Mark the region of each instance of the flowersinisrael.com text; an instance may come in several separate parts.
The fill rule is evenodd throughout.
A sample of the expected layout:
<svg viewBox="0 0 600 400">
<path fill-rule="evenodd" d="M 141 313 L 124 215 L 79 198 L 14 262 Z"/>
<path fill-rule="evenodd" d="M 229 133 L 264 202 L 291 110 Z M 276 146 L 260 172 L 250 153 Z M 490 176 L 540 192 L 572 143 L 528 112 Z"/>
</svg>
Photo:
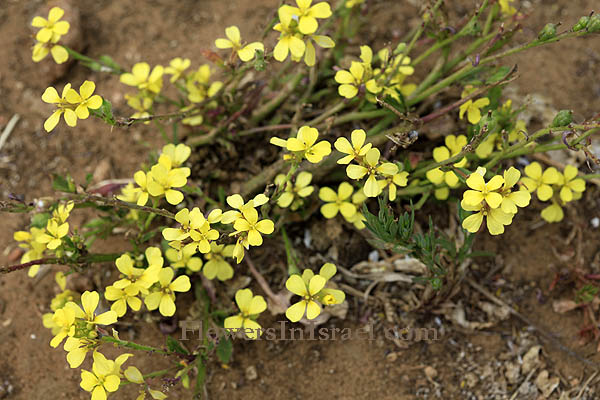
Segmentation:
<svg viewBox="0 0 600 400">
<path fill-rule="evenodd" d="M 180 322 L 181 334 L 181 340 L 203 340 L 204 336 L 210 339 L 216 339 L 222 337 L 233 339 L 239 338 L 248 339 L 255 337 L 259 340 L 359 340 L 375 340 L 376 336 L 372 325 L 368 325 L 358 328 L 318 327 L 313 325 L 309 325 L 305 327 L 291 326 L 288 321 L 279 321 L 278 326 L 274 327 L 256 329 L 250 328 L 217 328 L 211 327 L 204 329 L 202 321 L 190 320 Z M 433 328 L 416 328 L 412 327 L 402 328 L 383 328 L 383 333 L 386 339 L 398 339 L 406 341 L 435 341 L 440 340 L 440 332 Z"/>
</svg>

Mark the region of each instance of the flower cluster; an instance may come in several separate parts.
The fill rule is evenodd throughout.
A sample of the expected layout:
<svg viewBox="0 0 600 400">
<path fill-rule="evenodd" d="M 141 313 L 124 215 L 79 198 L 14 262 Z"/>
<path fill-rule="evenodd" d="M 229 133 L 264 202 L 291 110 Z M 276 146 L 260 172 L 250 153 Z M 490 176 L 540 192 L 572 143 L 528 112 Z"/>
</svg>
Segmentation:
<svg viewBox="0 0 600 400">
<path fill-rule="evenodd" d="M 284 160 L 295 160 L 299 162 L 303 159 L 306 159 L 310 162 L 315 164 L 321 162 L 324 157 L 328 156 L 331 152 L 331 147 L 330 143 L 324 140 L 317 143 L 319 133 L 317 129 L 307 126 L 302 126 L 298 131 L 296 137 L 285 140 L 277 137 L 273 137 L 270 139 L 270 143 L 286 149 L 293 153 L 284 155 Z"/>
<path fill-rule="evenodd" d="M 397 186 L 403 187 L 407 185 L 408 172 L 404 171 L 400 171 L 397 165 L 392 163 L 380 161 L 380 151 L 376 148 L 372 148 L 370 143 L 365 144 L 366 134 L 363 130 L 354 130 L 351 134 L 351 142 L 344 138 L 338 138 L 334 144 L 337 150 L 347 155 L 337 161 L 340 164 L 349 164 L 346 169 L 347 176 L 352 179 L 356 180 L 360 180 L 367 176 L 363 189 L 364 193 L 367 197 L 377 197 L 387 187 L 390 201 L 395 201 L 397 193 Z M 350 164 L 353 160 L 357 164 Z"/>
<path fill-rule="evenodd" d="M 270 199 L 261 193 L 246 203 L 240 194 L 236 194 L 226 197 L 227 204 L 234 209 L 223 213 L 221 220 L 222 224 L 233 224 L 234 231 L 228 235 L 236 238 L 236 243 L 233 251 L 233 255 L 236 259 L 237 263 L 240 263 L 244 256 L 244 249 L 249 249 L 250 246 L 261 246 L 263 242 L 261 233 L 267 235 L 273 233 L 274 229 L 274 223 L 269 219 L 259 219 L 259 214 L 256 208 L 262 206 Z"/>
<path fill-rule="evenodd" d="M 325 263 L 321 268 L 318 274 L 315 275 L 311 270 L 307 269 L 303 271 L 302 275 L 294 274 L 290 276 L 286 282 L 286 288 L 292 293 L 301 297 L 301 300 L 289 307 L 286 312 L 286 316 L 291 322 L 299 322 L 306 313 L 307 320 L 314 320 L 321 312 L 321 305 L 326 306 L 340 304 L 345 300 L 345 295 L 343 291 L 326 286 L 337 271 L 336 265 L 329 263 Z"/>
<path fill-rule="evenodd" d="M 335 76 L 335 81 L 340 84 L 337 91 L 341 96 L 350 99 L 359 94 L 364 85 L 367 100 L 374 102 L 377 94 L 391 97 L 397 101 L 401 100 L 401 96 L 409 96 L 416 88 L 415 84 L 403 84 L 406 78 L 414 73 L 414 69 L 410 64 L 412 59 L 404 53 L 405 43 L 400 43 L 391 55 L 389 49 L 385 48 L 378 51 L 377 55 L 381 64 L 378 68 L 373 68 L 373 51 L 368 45 L 360 46 L 360 62 L 352 61 L 349 70 L 339 70 Z"/>
<path fill-rule="evenodd" d="M 182 166 L 191 154 L 191 148 L 183 144 L 168 144 L 163 147 L 162 152 L 157 163 L 152 166 L 148 172 L 138 171 L 134 174 L 134 180 L 138 187 L 129 184 L 123 188 L 121 193 L 117 198 L 123 201 L 134 203 L 143 206 L 147 204 L 150 197 L 155 204 L 163 195 L 169 204 L 176 205 L 182 202 L 184 198 L 183 193 L 175 189 L 183 187 L 187 184 L 187 179 L 191 172 L 189 168 Z M 135 220 L 137 214 L 134 212 L 132 215 Z"/>
<path fill-rule="evenodd" d="M 274 183 L 279 186 L 284 185 L 283 191 L 277 201 L 277 205 L 282 208 L 290 208 L 290 210 L 294 211 L 301 207 L 304 201 L 303 199 L 311 195 L 314 191 L 314 186 L 310 185 L 312 178 L 312 173 L 305 171 L 301 171 L 295 178 L 293 182 L 290 181 L 286 181 L 286 176 L 282 174 L 277 175 L 275 178 Z"/>
<path fill-rule="evenodd" d="M 21 263 L 26 263 L 43 257 L 46 250 L 49 250 L 58 257 L 62 256 L 63 250 L 64 238 L 69 234 L 69 224 L 67 220 L 74 205 L 73 201 L 65 204 L 58 204 L 54 210 L 51 217 L 48 219 L 44 228 L 31 227 L 28 231 L 16 231 L 13 236 L 14 240 L 20 242 L 19 247 L 26 250 L 21 259 Z M 33 278 L 38 273 L 40 266 L 35 264 L 29 268 L 28 275 Z"/>
<path fill-rule="evenodd" d="M 483 218 L 486 217 L 487 227 L 491 235 L 498 235 L 504 233 L 504 226 L 511 224 L 514 216 L 518 211 L 517 207 L 525 207 L 529 204 L 531 197 L 528 191 L 523 186 L 513 191 L 521 176 L 521 172 L 513 167 L 505 170 L 503 176 L 495 175 L 487 183 L 485 179 L 486 169 L 480 166 L 475 173 L 470 174 L 465 183 L 470 189 L 464 192 L 461 206 L 464 210 L 476 212 L 463 220 L 462 226 L 468 231 L 473 233 L 477 232 L 483 222 Z"/>
<path fill-rule="evenodd" d="M 571 165 L 567 165 L 562 173 L 552 166 L 544 170 L 539 163 L 533 162 L 525 167 L 525 176 L 521 180 L 523 184 L 530 193 L 535 192 L 540 201 L 549 201 L 552 203 L 541 211 L 542 218 L 548 222 L 558 222 L 562 220 L 564 216 L 564 212 L 562 208 L 566 203 L 581 198 L 582 194 L 585 190 L 585 180 L 581 178 L 577 178 L 578 172 L 577 168 Z"/>
<path fill-rule="evenodd" d="M 78 119 L 87 119 L 90 114 L 89 110 L 96 110 L 102 106 L 103 100 L 101 96 L 93 94 L 95 90 L 95 83 L 87 80 L 80 86 L 79 93 L 71 88 L 71 84 L 66 84 L 60 97 L 55 87 L 48 87 L 44 92 L 42 96 L 42 100 L 47 103 L 55 105 L 56 109 L 44 123 L 44 129 L 48 132 L 52 131 L 58 124 L 62 115 L 68 126 L 75 127 Z"/>
<path fill-rule="evenodd" d="M 427 171 L 426 176 L 428 180 L 437 186 L 434 192 L 435 197 L 440 200 L 446 200 L 449 196 L 449 192 L 450 188 L 455 188 L 459 186 L 459 180 L 454 171 L 443 171 L 438 167 Z M 445 139 L 445 146 L 440 146 L 433 149 L 433 157 L 435 162 L 439 163 L 444 161 L 459 154 L 467 143 L 467 137 L 464 135 L 454 136 L 456 135 L 448 135 Z M 467 165 L 467 161 L 466 156 L 452 165 L 458 169 Z"/>
<path fill-rule="evenodd" d="M 296 0 L 297 7 L 286 5 L 282 5 L 278 10 L 279 23 L 276 24 L 273 29 L 281 33 L 273 52 L 274 58 L 278 61 L 284 61 L 290 53 L 292 60 L 298 62 L 304 57 L 304 62 L 309 66 L 314 66 L 316 62 L 316 51 L 313 42 L 323 48 L 332 48 L 336 45 L 333 40 L 327 36 L 315 34 L 318 29 L 318 23 L 317 19 L 324 19 L 329 18 L 332 14 L 329 4 L 325 2 L 320 2 L 316 4 L 312 5 L 312 0 Z"/>
<path fill-rule="evenodd" d="M 70 28 L 69 22 L 60 20 L 64 14 L 64 10 L 59 7 L 53 7 L 49 12 L 47 19 L 39 16 L 34 17 L 31 23 L 32 27 L 40 28 L 35 37 L 37 41 L 33 48 L 32 59 L 35 63 L 42 60 L 50 53 L 57 64 L 62 64 L 68 60 L 68 51 L 62 46 L 58 44 L 61 37 L 67 34 Z"/>
</svg>

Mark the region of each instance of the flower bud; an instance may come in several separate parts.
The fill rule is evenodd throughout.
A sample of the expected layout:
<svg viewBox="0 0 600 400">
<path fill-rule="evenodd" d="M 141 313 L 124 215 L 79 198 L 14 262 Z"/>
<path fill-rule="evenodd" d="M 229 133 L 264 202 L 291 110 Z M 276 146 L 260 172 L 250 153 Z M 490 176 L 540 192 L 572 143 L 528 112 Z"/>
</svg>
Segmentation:
<svg viewBox="0 0 600 400">
<path fill-rule="evenodd" d="M 551 127 L 560 127 L 569 125 L 572 121 L 573 120 L 572 115 L 572 111 L 570 110 L 562 110 L 558 112 L 553 121 Z"/>
<path fill-rule="evenodd" d="M 589 22 L 587 26 L 588 31 L 592 33 L 596 32 L 600 32 L 600 14 L 596 14 L 592 16 L 591 15 Z"/>
<path fill-rule="evenodd" d="M 573 26 L 572 31 L 576 32 L 580 31 L 584 29 L 588 26 L 590 19 L 590 17 L 588 16 L 582 16 L 577 23 Z"/>
<path fill-rule="evenodd" d="M 538 40 L 545 41 L 551 39 L 555 37 L 557 32 L 557 25 L 552 23 L 548 23 L 540 32 L 538 36 Z"/>
</svg>

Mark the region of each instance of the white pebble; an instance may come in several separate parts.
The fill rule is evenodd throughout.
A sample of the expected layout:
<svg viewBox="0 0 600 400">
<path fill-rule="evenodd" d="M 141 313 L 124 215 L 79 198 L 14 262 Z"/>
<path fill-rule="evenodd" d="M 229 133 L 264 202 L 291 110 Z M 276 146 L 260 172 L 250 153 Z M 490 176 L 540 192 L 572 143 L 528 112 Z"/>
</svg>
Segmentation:
<svg viewBox="0 0 600 400">
<path fill-rule="evenodd" d="M 593 228 L 598 228 L 600 225 L 600 218 L 596 217 L 595 217 L 590 220 L 592 221 L 590 221 Z"/>
</svg>

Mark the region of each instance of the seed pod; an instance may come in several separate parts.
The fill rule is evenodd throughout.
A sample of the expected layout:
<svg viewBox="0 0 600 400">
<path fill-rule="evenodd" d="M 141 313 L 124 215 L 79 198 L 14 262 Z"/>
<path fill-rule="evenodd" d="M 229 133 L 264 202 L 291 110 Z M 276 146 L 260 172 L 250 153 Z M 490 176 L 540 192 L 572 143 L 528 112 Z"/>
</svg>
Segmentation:
<svg viewBox="0 0 600 400">
<path fill-rule="evenodd" d="M 545 41 L 551 39 L 555 37 L 557 32 L 557 25 L 552 23 L 548 23 L 540 32 L 538 36 L 538 40 Z"/>
<path fill-rule="evenodd" d="M 595 15 L 591 16 L 587 26 L 588 31 L 592 33 L 595 32 L 600 32 L 600 14 L 593 14 Z"/>
<path fill-rule="evenodd" d="M 562 110 L 557 113 L 557 114 L 554 119 L 551 126 L 552 128 L 565 126 L 569 125 L 572 121 L 573 120 L 572 115 L 573 112 L 570 110 Z"/>
<path fill-rule="evenodd" d="M 576 32 L 580 31 L 584 29 L 588 26 L 590 19 L 590 17 L 588 16 L 582 16 L 577 23 L 573 26 L 572 31 Z"/>
</svg>

